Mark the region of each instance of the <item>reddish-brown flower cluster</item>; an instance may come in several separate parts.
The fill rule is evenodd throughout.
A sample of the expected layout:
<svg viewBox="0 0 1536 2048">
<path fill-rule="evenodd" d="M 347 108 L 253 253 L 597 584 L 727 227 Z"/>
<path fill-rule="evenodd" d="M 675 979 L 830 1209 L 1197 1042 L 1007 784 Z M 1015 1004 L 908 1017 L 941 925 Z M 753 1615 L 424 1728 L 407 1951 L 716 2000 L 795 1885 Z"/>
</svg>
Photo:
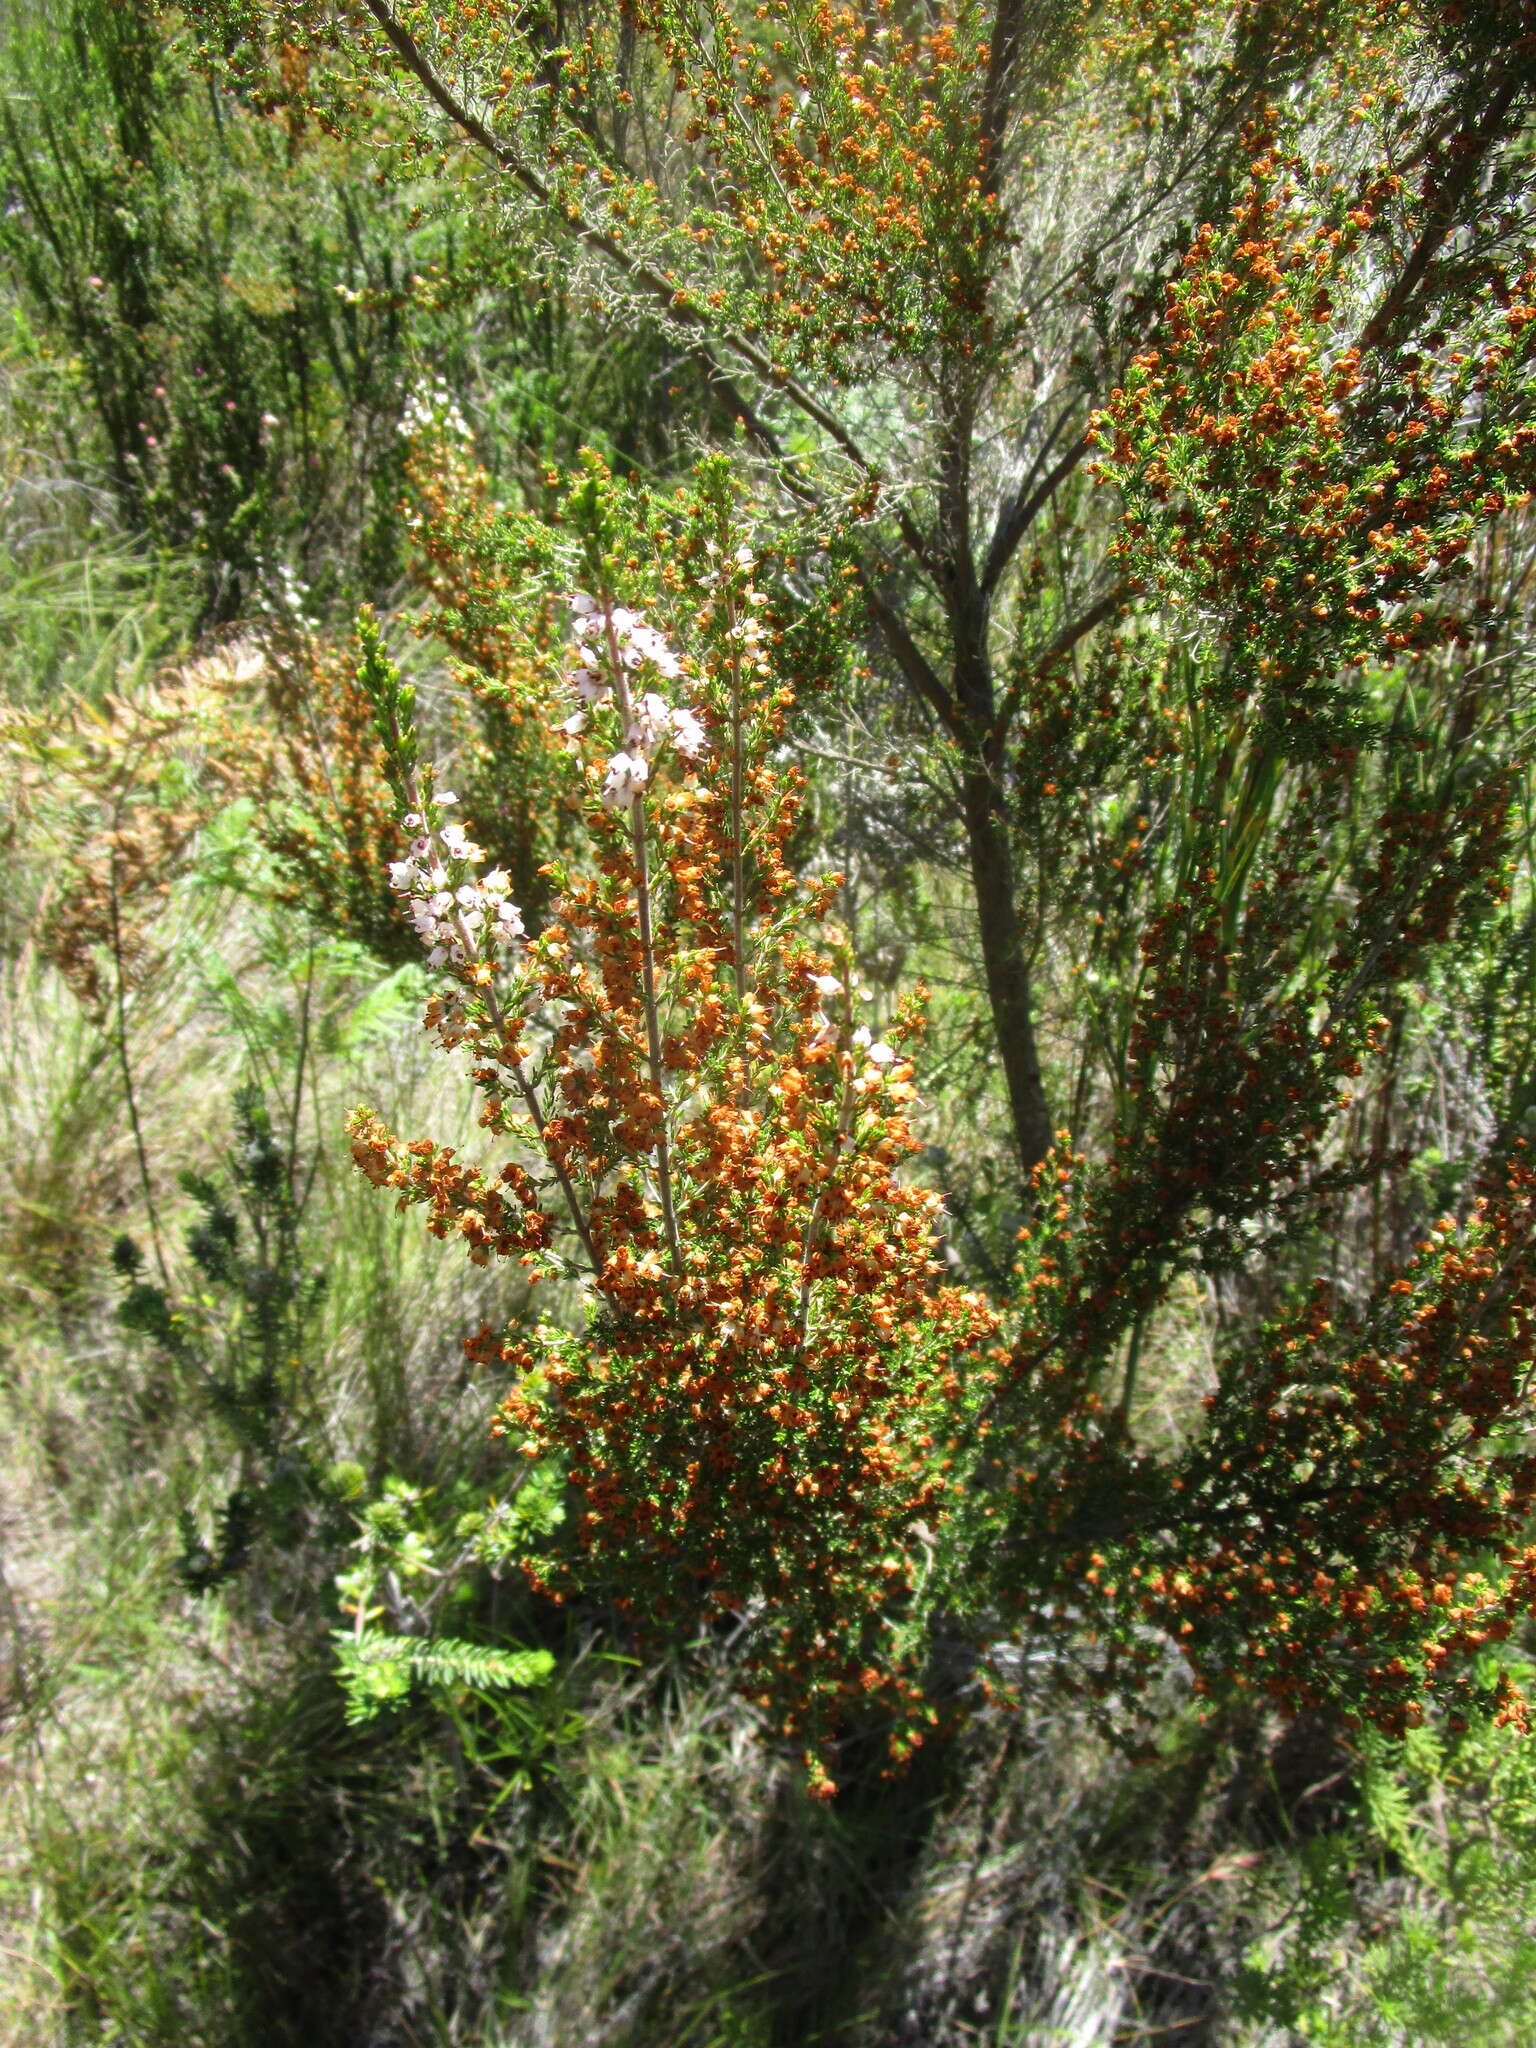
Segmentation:
<svg viewBox="0 0 1536 2048">
<path fill-rule="evenodd" d="M 1503 1641 L 1536 1599 L 1536 1554 L 1522 1539 L 1536 1495 L 1536 1458 L 1531 1449 L 1536 1331 L 1536 1177 L 1522 1154 L 1491 1179 L 1464 1227 L 1443 1221 L 1358 1321 L 1323 1290 L 1228 1366 L 1210 1403 L 1209 1433 L 1180 1471 L 1178 1511 L 1192 1537 L 1147 1536 L 1119 1565 L 1121 1595 L 1183 1645 L 1205 1688 L 1227 1679 L 1265 1691 L 1290 1709 L 1341 1706 L 1395 1730 L 1418 1721 L 1429 1699 L 1495 1705 L 1523 1721 L 1523 1702 L 1476 1663 L 1485 1646 Z"/>
<path fill-rule="evenodd" d="M 1536 363 L 1536 269 L 1504 270 L 1446 340 L 1443 326 L 1412 349 L 1385 350 L 1395 336 L 1390 302 L 1362 322 L 1353 341 L 1338 331 L 1370 278 L 1366 239 L 1399 198 L 1402 183 L 1388 170 L 1348 185 L 1337 173 L 1267 150 L 1254 160 L 1248 189 L 1225 228 L 1202 227 L 1169 294 L 1163 332 L 1095 421 L 1102 475 L 1119 483 L 1129 505 L 1119 552 L 1134 575 L 1198 618 L 1216 618 L 1232 649 L 1228 688 L 1261 696 L 1276 731 L 1318 724 L 1331 705 L 1348 712 L 1333 679 L 1342 665 L 1467 639 L 1471 622 L 1451 597 L 1477 537 L 1504 513 L 1527 502 L 1536 479 L 1536 425 L 1520 422 L 1519 395 Z"/>
<path fill-rule="evenodd" d="M 771 0 L 748 31 L 723 5 L 714 8 L 710 43 L 700 43 L 693 13 L 661 2 L 640 15 L 692 107 L 687 138 L 702 141 L 720 172 L 721 205 L 693 225 L 699 243 L 738 248 L 763 275 L 755 322 L 787 361 L 848 363 L 862 343 L 907 355 L 931 344 L 937 320 L 963 354 L 975 349 L 977 320 L 984 315 L 988 256 L 1001 230 L 993 191 L 989 188 L 984 106 L 989 53 L 975 16 L 914 28 L 888 0 L 863 8 Z M 765 160 L 773 166 L 770 181 L 755 173 Z"/>
<path fill-rule="evenodd" d="M 307 637 L 267 643 L 258 691 L 230 701 L 232 757 L 242 785 L 257 803 L 257 830 L 277 862 L 277 900 L 305 910 L 325 927 L 366 945 L 385 960 L 411 957 L 384 876 L 384 863 L 397 840 L 393 801 L 381 764 L 371 702 L 358 681 L 355 650 Z"/>
<path fill-rule="evenodd" d="M 1001 1402 L 981 1424 L 996 1479 L 975 1537 L 994 1553 L 993 1584 L 1022 1602 L 1033 1623 L 1097 1654 L 1097 1687 L 1125 1701 L 1156 1665 L 1159 1638 L 1171 1639 L 1189 1663 L 1198 1693 L 1214 1698 L 1260 1694 L 1289 1712 L 1321 1710 L 1400 1733 L 1436 1702 L 1455 1718 L 1487 1710 L 1525 1726 L 1526 1704 L 1490 1652 L 1536 1607 L 1536 1552 L 1525 1540 L 1536 1492 L 1536 1174 L 1520 1151 L 1488 1180 L 1465 1225 L 1444 1220 L 1363 1313 L 1353 1313 L 1326 1288 L 1225 1356 L 1203 1431 L 1167 1465 L 1131 1448 L 1123 1423 L 1084 1382 L 1067 1347 L 1037 1361 L 1031 1374 L 1028 1469 L 1012 1464 Z M 1072 1251 L 1068 1232 L 1065 1258 L 1035 1254 L 1025 1291 L 1037 1334 Z M 1058 1229 L 1081 1208 L 1064 1188 L 1053 1219 Z M 1055 1171 L 1073 1178 L 1083 1163 L 1066 1157 Z"/>
<path fill-rule="evenodd" d="M 1095 1633 L 1122 1689 L 1153 1660 L 1154 1624 L 1187 1651 L 1205 1687 L 1266 1685 L 1274 1698 L 1403 1724 L 1425 1688 L 1457 1703 L 1494 1694 L 1475 1657 L 1532 1603 L 1527 1518 L 1529 1176 L 1518 1162 L 1454 1241 L 1424 1253 L 1359 1330 L 1331 1298 L 1259 1344 L 1232 1342 L 1204 1435 L 1166 1462 L 1133 1447 L 1130 1431 L 1139 1347 L 1180 1269 L 1259 1275 L 1266 1256 L 1316 1231 L 1330 1204 L 1384 1168 L 1382 1131 L 1351 1151 L 1338 1138 L 1342 1110 L 1433 963 L 1504 896 L 1514 780 L 1487 695 L 1491 637 L 1467 566 L 1530 486 L 1531 281 L 1518 270 L 1462 321 L 1462 351 L 1432 333 L 1418 353 L 1381 346 L 1397 310 L 1361 308 L 1360 238 L 1399 197 L 1388 178 L 1350 194 L 1354 218 L 1331 219 L 1338 185 L 1266 151 L 1227 230 L 1202 230 L 1169 297 L 1164 329 L 1097 426 L 1127 509 L 1120 551 L 1150 602 L 1189 622 L 1185 651 L 1156 665 L 1116 642 L 1087 681 L 1065 677 L 1040 703 L 1034 811 L 1081 852 L 1073 876 L 1095 913 L 1086 957 L 1112 1063 L 1110 1142 L 1101 1164 L 1064 1148 L 1036 1174 L 1037 1210 L 1022 1251 L 1019 1329 L 981 1420 L 989 1494 L 973 1540 L 995 1560 L 994 1586 L 1080 1641 Z M 1103 830 L 1085 836 L 1074 820 L 1114 751 L 1140 756 L 1138 802 L 1106 805 Z M 1338 340 L 1338 310 L 1353 292 L 1357 345 Z M 1292 1382 L 1309 1347 L 1315 1393 Z"/>
<path fill-rule="evenodd" d="M 398 1192 L 401 1206 L 424 1206 L 430 1231 L 439 1238 L 461 1237 L 473 1264 L 486 1265 L 492 1257 L 520 1257 L 546 1249 L 552 1230 L 530 1178 L 516 1162 L 506 1162 L 493 1182 L 479 1168 L 456 1161 L 452 1148 L 438 1148 L 423 1139 L 402 1146 L 378 1119 L 359 1114 L 351 1124 L 353 1161 L 375 1186 Z"/>
</svg>

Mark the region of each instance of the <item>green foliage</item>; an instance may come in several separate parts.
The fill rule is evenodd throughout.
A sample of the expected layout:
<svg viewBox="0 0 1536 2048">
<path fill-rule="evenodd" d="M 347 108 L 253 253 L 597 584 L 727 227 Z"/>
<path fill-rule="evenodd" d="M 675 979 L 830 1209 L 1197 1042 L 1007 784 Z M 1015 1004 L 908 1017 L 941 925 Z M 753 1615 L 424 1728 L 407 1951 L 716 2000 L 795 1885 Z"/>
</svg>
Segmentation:
<svg viewBox="0 0 1536 2048">
<path fill-rule="evenodd" d="M 500 1687 L 530 1687 L 548 1679 L 556 1664 L 551 1653 L 541 1650 L 516 1651 L 466 1642 L 442 1636 L 420 1643 L 367 1628 L 360 1633 L 342 1629 L 335 1633 L 338 1673 L 347 1702 L 347 1719 L 356 1725 L 367 1722 L 386 1707 L 397 1704 L 408 1695 L 413 1678 L 442 1689 L 483 1691 Z"/>
<path fill-rule="evenodd" d="M 533 484 L 542 461 L 604 439 L 622 460 L 666 465 L 677 438 L 671 406 L 654 403 L 660 352 L 645 332 L 615 344 L 590 337 L 559 277 L 528 293 L 528 249 L 461 221 L 415 165 L 372 179 L 364 151 L 314 112 L 329 90 L 321 74 L 308 81 L 310 107 L 274 105 L 306 85 L 307 64 L 295 48 L 233 89 L 196 76 L 196 48 L 180 11 L 150 0 L 39 0 L 7 14 L 0 43 L 14 89 L 0 109 L 0 172 L 8 185 L 0 238 L 13 289 L 11 355 L 29 380 L 31 411 L 71 471 L 104 472 L 127 527 L 196 569 L 204 625 L 262 608 L 291 625 L 336 597 L 389 591 L 402 569 L 404 450 L 397 429 L 421 358 L 463 390 L 475 385 L 503 464 Z M 368 139 L 375 150 L 392 140 L 383 107 Z"/>
<path fill-rule="evenodd" d="M 12 197 L 0 226 L 0 241 L 38 335 L 58 414 L 74 431 L 70 455 L 89 463 L 98 446 L 80 427 L 92 421 L 124 516 L 162 546 L 200 556 L 205 619 L 233 618 L 305 533 L 337 521 L 356 532 L 383 515 L 398 462 L 391 433 L 407 359 L 397 235 L 351 201 L 345 163 L 317 137 L 312 148 L 194 87 L 174 17 L 147 4 L 52 0 L 8 14 L 4 59 L 18 90 L 5 100 L 0 155 Z M 372 509 L 353 494 L 378 489 Z M 367 449 L 360 478 L 352 454 Z"/>
<path fill-rule="evenodd" d="M 185 563 L 150 557 L 120 540 L 115 547 L 88 506 L 66 506 L 61 516 L 33 524 L 24 516 L 4 522 L 10 530 L 0 545 L 0 678 L 8 704 L 25 706 L 78 693 L 95 703 L 179 650 L 196 609 L 195 582 Z"/>
<path fill-rule="evenodd" d="M 562 1479 L 550 1466 L 533 1467 L 513 1495 L 484 1504 L 466 1505 L 470 1490 L 460 1485 L 443 1498 L 393 1477 L 359 1515 L 358 1562 L 336 1578 L 343 1609 L 354 1617 L 352 1628 L 334 1631 L 338 1675 L 346 1697 L 349 1720 L 360 1723 L 407 1696 L 414 1678 L 440 1690 L 539 1685 L 555 1671 L 549 1652 L 470 1642 L 431 1630 L 442 1611 L 462 1610 L 475 1599 L 471 1573 L 488 1568 L 493 1574 L 527 1560 L 564 1519 Z M 389 1631 L 374 1626 L 379 1616 L 389 1617 Z"/>
<path fill-rule="evenodd" d="M 1174 611 L 1197 615 L 1226 658 L 1206 690 L 1217 705 L 1256 699 L 1259 727 L 1289 751 L 1311 757 L 1366 738 L 1373 721 L 1359 671 L 1385 654 L 1467 640 L 1477 593 L 1475 548 L 1488 522 L 1527 495 L 1536 476 L 1536 443 L 1526 419 L 1536 338 L 1525 312 L 1449 280 L 1435 303 L 1434 328 L 1411 352 L 1382 356 L 1394 325 L 1378 315 L 1346 346 L 1343 324 L 1371 301 L 1375 268 L 1367 238 L 1395 191 L 1390 176 L 1361 192 L 1359 174 L 1268 151 L 1253 163 L 1246 192 L 1221 229 L 1202 227 L 1171 290 L 1159 347 L 1140 352 L 1096 425 L 1102 473 L 1120 482 L 1127 512 L 1113 552 Z"/>
<path fill-rule="evenodd" d="M 290 1547 L 300 1540 L 308 1518 L 326 1506 L 317 1468 L 310 1353 L 326 1276 L 302 1264 L 300 1240 L 302 1213 L 297 1157 L 277 1139 L 259 1089 L 252 1084 L 236 1092 L 234 1146 L 228 1164 L 233 1203 L 215 1180 L 188 1168 L 180 1183 L 202 1212 L 185 1242 L 202 1286 L 187 1298 L 143 1277 L 144 1258 L 131 1236 L 118 1237 L 112 1259 L 124 1289 L 118 1314 L 121 1327 L 157 1348 L 196 1394 L 236 1458 L 238 1474 L 216 1511 L 212 1541 L 200 1534 L 190 1509 L 180 1513 L 182 1548 L 177 1570 L 191 1592 L 206 1593 L 244 1570 L 257 1532 Z"/>
<path fill-rule="evenodd" d="M 1209 2037 L 1520 2048 L 1536 2031 L 1536 1796 L 1515 1693 L 1533 1604 L 1536 1016 L 1529 657 L 1535 309 L 1530 3 L 958 9 L 643 1 L 515 10 L 295 0 L 35 0 L 0 19 L 0 633 L 8 894 L 0 911 L 0 1776 L 0 2033 L 52 2045 L 603 2041 L 625 2048 Z M 635 672 L 709 723 L 710 755 L 688 772 L 583 642 L 584 716 L 556 736 L 574 584 L 665 629 Z M 522 906 L 514 971 L 431 981 L 392 905 L 437 867 L 462 911 Z M 344 1167 L 340 1105 L 363 1095 L 442 1144 L 357 1124 L 358 1164 L 471 1253 L 458 1278 Z M 766 675 L 795 682 L 801 714 L 736 747 L 744 602 Z M 837 1801 L 812 1808 L 780 1754 L 810 1670 Z M 965 1347 L 945 1322 L 942 1257 L 986 1286 Z M 438 798 L 451 782 L 496 869 L 483 890 Z M 470 923 L 435 904 L 440 965 L 470 969 Z M 656 810 L 603 806 L 620 747 Z M 756 776 L 794 794 L 767 824 L 742 824 Z M 792 878 L 833 866 L 810 932 Z M 746 948 L 755 870 L 781 892 Z M 238 1071 L 234 1156 L 211 1126 Z M 933 989 L 917 1087 L 913 989 Z M 352 652 L 326 626 L 370 599 Z M 187 660 L 194 625 L 242 626 Z"/>
<path fill-rule="evenodd" d="M 1283 1932 L 1252 1950 L 1240 1990 L 1249 2015 L 1284 2024 L 1297 2039 L 1337 2047 L 1419 2048 L 1417 2044 L 1507 2048 L 1528 2038 L 1536 2019 L 1536 1770 L 1527 1741 L 1514 1731 L 1483 1725 L 1461 1731 L 1425 1726 L 1397 1741 L 1372 1735 L 1364 1742 L 1358 1774 L 1358 1824 L 1348 1831 L 1320 1836 L 1305 1844 L 1285 1871 L 1293 1889 Z"/>
</svg>

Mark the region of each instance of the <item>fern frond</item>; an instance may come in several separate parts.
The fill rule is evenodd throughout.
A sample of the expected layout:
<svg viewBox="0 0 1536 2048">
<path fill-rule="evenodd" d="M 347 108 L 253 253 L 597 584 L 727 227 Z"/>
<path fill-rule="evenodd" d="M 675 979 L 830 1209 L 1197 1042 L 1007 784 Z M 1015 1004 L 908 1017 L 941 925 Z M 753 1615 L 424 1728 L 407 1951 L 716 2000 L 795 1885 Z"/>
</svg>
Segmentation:
<svg viewBox="0 0 1536 2048">
<path fill-rule="evenodd" d="M 379 1629 L 366 1629 L 359 1635 L 349 1630 L 334 1631 L 338 1674 L 346 1699 L 347 1720 L 354 1725 L 368 1722 L 386 1707 L 406 1698 L 414 1679 L 439 1687 L 495 1688 L 535 1686 L 548 1678 L 554 1669 L 554 1657 L 544 1650 L 498 1648 L 446 1637 L 426 1641 L 390 1635 Z"/>
</svg>

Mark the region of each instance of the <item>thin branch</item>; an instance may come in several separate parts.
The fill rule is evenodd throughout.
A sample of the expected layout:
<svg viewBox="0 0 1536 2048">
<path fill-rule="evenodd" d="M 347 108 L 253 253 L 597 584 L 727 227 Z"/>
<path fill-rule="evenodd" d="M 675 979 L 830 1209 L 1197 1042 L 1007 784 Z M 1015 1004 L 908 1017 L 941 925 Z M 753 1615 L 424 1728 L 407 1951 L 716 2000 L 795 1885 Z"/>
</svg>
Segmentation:
<svg viewBox="0 0 1536 2048">
<path fill-rule="evenodd" d="M 1128 595 L 1128 586 L 1117 582 L 1071 625 L 1060 632 L 1046 650 L 1041 666 L 1048 667 L 1065 658 L 1087 634 L 1122 607 Z"/>
<path fill-rule="evenodd" d="M 727 620 L 731 678 L 731 797 L 733 972 L 738 1005 L 744 1010 L 747 996 L 747 971 L 745 951 L 745 890 L 743 828 L 743 714 L 740 646 L 734 589 L 727 587 Z"/>
<path fill-rule="evenodd" d="M 1460 160 L 1450 176 L 1435 194 L 1426 225 L 1397 280 L 1361 334 L 1361 349 L 1375 349 L 1391 342 L 1393 332 L 1434 259 L 1461 220 L 1461 204 L 1502 132 L 1506 117 L 1522 86 L 1522 76 L 1514 72 L 1491 97 L 1477 126 L 1460 134 Z"/>
<path fill-rule="evenodd" d="M 614 236 L 578 214 L 573 224 L 578 238 L 613 264 L 648 297 L 659 303 L 675 326 L 699 331 L 709 340 L 732 351 L 770 386 L 779 390 L 867 476 L 877 475 L 876 468 L 844 425 L 796 379 L 743 334 L 721 331 L 689 302 L 678 303 L 679 287 L 651 264 L 629 252 Z M 412 35 L 381 0 L 366 0 L 367 7 L 400 59 L 442 113 L 545 207 L 553 203 L 551 188 L 511 145 L 502 141 L 445 83 Z"/>
<path fill-rule="evenodd" d="M 1081 436 L 1060 458 L 1033 490 L 1015 496 L 1000 512 L 982 573 L 980 588 L 984 597 L 991 596 L 1024 536 L 1040 511 L 1087 453 L 1090 445 L 1086 436 Z M 1051 437 L 1053 441 L 1063 422 L 1059 422 Z"/>
<path fill-rule="evenodd" d="M 290 1204 L 299 1208 L 296 1183 L 303 1086 L 310 1045 L 312 1004 L 316 966 L 316 948 L 312 934 L 307 954 L 303 999 L 300 1008 L 298 1045 L 296 1054 L 293 1092 L 289 1111 L 288 1156 L 287 1174 Z"/>
<path fill-rule="evenodd" d="M 118 820 L 114 813 L 109 862 L 109 914 L 114 973 L 115 1042 L 124 1089 L 127 1112 L 136 1152 L 141 1185 L 156 1262 L 164 1287 L 169 1291 L 171 1282 L 165 1254 L 127 1044 L 127 1016 L 124 953 L 122 937 L 118 875 Z"/>
<path fill-rule="evenodd" d="M 889 650 L 911 687 L 935 712 L 951 737 L 961 741 L 965 736 L 965 727 L 953 698 L 896 613 L 881 593 L 871 574 L 861 566 L 858 579 L 871 613 Z"/>
<path fill-rule="evenodd" d="M 588 1222 L 582 1211 L 574 1186 L 564 1165 L 549 1144 L 546 1121 L 534 1085 L 524 1071 L 521 1058 L 511 1061 L 511 1072 L 522 1096 L 540 1144 L 557 1178 L 573 1225 L 583 1246 L 595 1276 L 600 1275 L 602 1268 L 596 1253 Z M 490 984 L 475 984 L 476 991 L 485 1003 L 488 1021 L 505 1046 L 509 1038 L 506 1017 Z M 475 950 L 473 938 L 460 913 L 455 913 L 455 927 L 467 959 Z"/>
<path fill-rule="evenodd" d="M 663 1053 L 656 983 L 654 934 L 643 792 L 637 790 L 630 804 L 629 818 L 636 871 L 636 904 L 641 949 L 642 983 L 651 1084 L 657 1100 L 658 1124 L 656 1152 L 659 1196 L 670 1261 L 676 1278 L 682 1278 L 684 1266 L 673 1196 Z M 632 702 L 613 618 L 614 601 L 609 590 L 600 591 L 613 687 L 627 745 L 634 726 Z"/>
<path fill-rule="evenodd" d="M 1002 149 L 1012 106 L 1014 80 L 1023 24 L 1023 0 L 997 0 L 988 47 L 988 64 L 979 119 L 984 189 L 994 196 L 1000 188 Z"/>
<path fill-rule="evenodd" d="M 885 763 L 861 759 L 843 752 L 825 749 L 801 742 L 799 751 L 811 758 L 822 760 L 834 765 L 849 767 L 871 775 L 906 780 L 906 771 L 901 768 L 894 768 Z"/>
<path fill-rule="evenodd" d="M 601 1274 L 602 1264 L 596 1253 L 588 1222 L 581 1209 L 574 1186 L 562 1162 L 556 1155 L 548 1141 L 546 1120 L 533 1083 L 525 1073 L 520 1058 L 511 1062 L 511 1072 L 522 1096 L 541 1147 L 554 1172 L 566 1203 L 569 1214 L 595 1276 Z M 480 992 L 486 1000 L 488 1019 L 505 1042 L 507 1035 L 505 1019 L 491 989 L 485 986 Z M 464 934 L 464 942 L 468 944 L 468 933 Z"/>
<path fill-rule="evenodd" d="M 1125 583 L 1117 583 L 1067 627 L 1060 632 L 1036 661 L 1032 663 L 1008 691 L 993 723 L 992 736 L 996 741 L 1003 738 L 1017 710 L 1027 683 L 1066 658 L 1083 638 L 1124 604 L 1128 592 Z"/>
</svg>

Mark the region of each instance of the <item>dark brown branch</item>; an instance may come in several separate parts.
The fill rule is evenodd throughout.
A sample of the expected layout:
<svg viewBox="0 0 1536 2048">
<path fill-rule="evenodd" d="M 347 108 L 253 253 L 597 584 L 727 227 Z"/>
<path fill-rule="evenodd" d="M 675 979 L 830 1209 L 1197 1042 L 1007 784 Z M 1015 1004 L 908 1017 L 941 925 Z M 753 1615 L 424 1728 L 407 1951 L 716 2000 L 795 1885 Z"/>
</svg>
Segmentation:
<svg viewBox="0 0 1536 2048">
<path fill-rule="evenodd" d="M 900 618 L 884 597 L 870 572 L 860 567 L 859 579 L 870 613 L 886 645 L 908 683 L 922 700 L 932 708 L 952 738 L 963 739 L 965 728 L 958 706 L 934 669 L 918 647 Z"/>
<path fill-rule="evenodd" d="M 1424 228 L 1399 277 L 1361 334 L 1361 349 L 1376 349 L 1390 344 L 1397 327 L 1434 260 L 1462 218 L 1462 202 L 1474 184 L 1491 150 L 1501 138 L 1508 114 L 1521 89 L 1522 79 L 1517 71 L 1505 79 L 1486 106 L 1481 118 L 1470 131 L 1463 129 L 1452 145 L 1458 149 L 1459 161 L 1434 196 Z"/>
<path fill-rule="evenodd" d="M 779 391 L 830 438 L 839 450 L 866 475 L 876 475 L 875 467 L 837 417 L 745 335 L 717 330 L 691 303 L 678 304 L 678 286 L 644 260 L 627 251 L 611 234 L 579 217 L 574 224 L 578 239 L 610 261 L 629 281 L 660 306 L 676 326 L 701 332 L 706 339 L 736 354 L 754 373 Z M 434 104 L 475 144 L 544 206 L 553 203 L 549 186 L 512 146 L 502 141 L 444 82 L 411 34 L 381 0 L 366 0 L 366 5 L 405 68 L 416 78 Z"/>
<path fill-rule="evenodd" d="M 1013 80 L 1020 46 L 1023 13 L 1022 0 L 997 0 L 989 42 L 988 65 L 980 113 L 980 129 L 982 149 L 982 175 L 985 189 L 995 195 L 999 188 L 1002 148 L 1011 109 Z"/>
<path fill-rule="evenodd" d="M 794 475 L 777 434 L 746 397 L 735 380 L 706 348 L 690 345 L 685 352 L 700 368 L 708 382 L 733 415 L 741 420 L 748 433 L 778 467 L 784 488 L 803 506 L 820 506 L 821 495 Z"/>
</svg>

